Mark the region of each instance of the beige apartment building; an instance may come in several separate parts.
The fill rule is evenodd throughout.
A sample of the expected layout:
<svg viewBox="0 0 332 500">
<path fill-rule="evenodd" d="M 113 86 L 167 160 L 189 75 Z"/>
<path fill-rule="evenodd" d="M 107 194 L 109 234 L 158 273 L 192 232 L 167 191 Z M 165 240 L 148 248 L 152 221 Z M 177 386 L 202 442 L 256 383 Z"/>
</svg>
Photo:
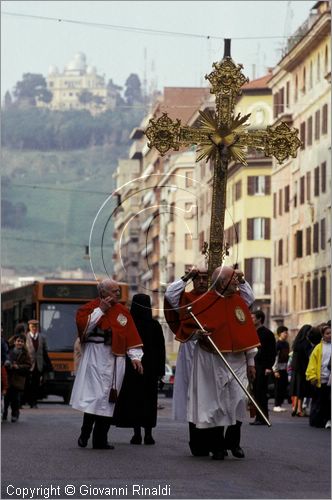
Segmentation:
<svg viewBox="0 0 332 500">
<path fill-rule="evenodd" d="M 331 318 L 330 304 L 331 252 L 331 91 L 331 18 L 330 3 L 326 1 L 318 1 L 314 6 L 308 18 L 295 34 L 291 37 L 285 54 L 273 71 L 273 76 L 269 83 L 272 90 L 274 103 L 274 125 L 285 120 L 289 125 L 298 128 L 303 145 L 296 158 L 292 158 L 280 165 L 274 160 L 272 175 L 273 207 L 272 232 L 273 238 L 273 255 L 272 278 L 273 285 L 272 308 L 272 317 L 276 324 L 286 324 L 294 335 L 303 324 L 316 325 Z"/>
<path fill-rule="evenodd" d="M 193 185 L 192 174 L 194 167 L 195 155 L 189 152 L 183 155 L 171 150 L 164 158 L 154 149 L 148 148 L 145 133 L 150 118 L 158 118 L 166 111 L 171 119 L 179 118 L 184 125 L 208 94 L 209 88 L 173 88 L 167 87 L 155 103 L 151 111 L 143 120 L 140 126 L 134 129 L 131 135 L 133 142 L 129 152 L 129 161 L 137 161 L 139 165 L 138 181 L 131 183 L 130 193 L 119 189 L 123 164 L 118 166 L 116 186 L 122 201 L 135 194 L 135 201 L 131 207 L 127 201 L 122 203 L 123 212 L 116 213 L 114 237 L 116 241 L 116 247 L 114 253 L 114 268 L 115 276 L 120 271 L 125 279 L 124 269 L 130 264 L 124 267 L 120 261 L 120 255 L 124 251 L 119 236 L 128 220 L 137 225 L 133 231 L 138 231 L 138 241 L 128 241 L 127 255 L 134 251 L 138 256 L 138 270 L 135 287 L 132 292 L 148 293 L 152 300 L 154 316 L 162 322 L 166 341 L 168 355 L 173 355 L 173 337 L 164 321 L 163 307 L 164 291 L 169 282 L 183 275 L 185 265 L 191 265 L 193 261 L 193 239 L 197 235 L 192 228 L 194 219 L 190 220 L 192 209 L 188 208 L 194 195 L 188 194 L 188 184 Z M 180 229 L 188 228 L 181 235 Z M 184 225 L 182 213 L 187 221 Z"/>
</svg>

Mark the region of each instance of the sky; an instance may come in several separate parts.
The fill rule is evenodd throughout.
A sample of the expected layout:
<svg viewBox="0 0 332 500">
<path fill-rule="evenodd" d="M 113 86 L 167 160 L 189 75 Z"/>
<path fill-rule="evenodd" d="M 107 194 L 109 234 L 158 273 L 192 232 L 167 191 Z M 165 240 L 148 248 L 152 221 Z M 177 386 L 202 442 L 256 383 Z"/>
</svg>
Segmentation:
<svg viewBox="0 0 332 500">
<path fill-rule="evenodd" d="M 209 85 L 204 76 L 212 71 L 212 63 L 221 60 L 223 56 L 224 38 L 232 38 L 231 53 L 234 62 L 243 64 L 243 72 L 251 80 L 267 74 L 267 68 L 275 66 L 280 59 L 286 40 L 307 18 L 315 2 L 310 0 L 302 1 L 120 1 L 1 1 L 1 96 L 12 89 L 25 73 L 40 73 L 47 77 L 49 65 L 56 65 L 61 72 L 77 52 L 85 53 L 88 64 L 96 67 L 97 73 L 123 87 L 130 73 L 137 73 L 144 88 L 148 92 L 155 89 L 161 90 L 165 86 L 195 87 Z M 140 30 L 156 30 L 147 32 Z"/>
</svg>

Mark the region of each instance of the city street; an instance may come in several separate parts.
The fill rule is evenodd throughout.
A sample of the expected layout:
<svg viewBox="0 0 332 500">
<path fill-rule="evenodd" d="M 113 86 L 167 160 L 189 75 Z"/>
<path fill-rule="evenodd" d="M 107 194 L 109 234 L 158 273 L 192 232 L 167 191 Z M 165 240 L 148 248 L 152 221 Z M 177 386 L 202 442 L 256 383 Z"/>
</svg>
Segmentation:
<svg viewBox="0 0 332 500">
<path fill-rule="evenodd" d="M 2 422 L 2 498 L 188 498 L 259 499 L 278 498 L 317 499 L 330 498 L 330 430 L 309 427 L 308 418 L 291 417 L 289 404 L 287 413 L 270 413 L 272 428 L 249 426 L 249 415 L 242 428 L 242 445 L 247 457 L 242 461 L 229 456 L 223 461 L 214 461 L 207 457 L 195 458 L 189 454 L 187 425 L 174 422 L 171 417 L 171 400 L 160 395 L 157 427 L 154 433 L 156 446 L 135 446 L 128 444 L 132 434 L 130 429 L 111 428 L 109 439 L 115 446 L 115 450 L 91 450 L 91 442 L 86 449 L 78 448 L 77 442 L 83 415 L 54 398 L 39 404 L 39 409 L 23 409 L 18 423 Z"/>
</svg>

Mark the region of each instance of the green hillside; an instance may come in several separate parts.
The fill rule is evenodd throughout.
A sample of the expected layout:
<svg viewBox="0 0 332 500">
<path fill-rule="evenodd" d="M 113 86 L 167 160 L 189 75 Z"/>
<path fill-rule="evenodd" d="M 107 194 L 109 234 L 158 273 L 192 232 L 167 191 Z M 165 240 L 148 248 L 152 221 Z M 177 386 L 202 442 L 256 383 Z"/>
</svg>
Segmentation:
<svg viewBox="0 0 332 500">
<path fill-rule="evenodd" d="M 19 221 L 12 220 L 9 227 L 2 227 L 2 268 L 14 268 L 19 274 L 53 273 L 60 268 L 64 270 L 80 268 L 87 271 L 91 270 L 89 261 L 84 258 L 85 246 L 88 245 L 91 226 L 100 207 L 114 189 L 112 175 L 118 159 L 125 150 L 123 146 L 116 148 L 105 145 L 82 150 L 42 152 L 36 151 L 22 151 L 2 149 L 2 203 L 5 199 L 15 207 L 19 203 L 25 203 L 27 213 Z M 105 223 L 115 205 L 114 201 L 106 207 L 98 221 L 95 232 L 93 256 L 97 255 L 98 265 L 100 261 L 100 240 Z M 107 250 L 104 257 L 111 272 L 112 236 L 112 224 L 108 225 L 106 233 Z"/>
</svg>

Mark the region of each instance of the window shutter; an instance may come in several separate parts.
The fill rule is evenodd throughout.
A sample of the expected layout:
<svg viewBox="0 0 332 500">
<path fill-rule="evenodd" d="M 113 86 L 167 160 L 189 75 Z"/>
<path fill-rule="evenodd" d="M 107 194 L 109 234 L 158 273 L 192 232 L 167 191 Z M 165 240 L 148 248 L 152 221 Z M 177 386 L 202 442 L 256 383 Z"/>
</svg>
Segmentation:
<svg viewBox="0 0 332 500">
<path fill-rule="evenodd" d="M 315 140 L 319 140 L 320 136 L 320 110 L 317 110 L 315 114 Z"/>
<path fill-rule="evenodd" d="M 306 123 L 304 122 L 303 121 L 300 125 L 300 139 L 302 143 L 301 149 L 305 149 L 306 131 Z"/>
<path fill-rule="evenodd" d="M 305 286 L 305 307 L 306 309 L 310 309 L 311 305 L 311 285 L 310 281 L 306 281 Z"/>
<path fill-rule="evenodd" d="M 304 204 L 305 198 L 305 176 L 302 176 L 300 179 L 300 204 Z"/>
<path fill-rule="evenodd" d="M 264 239 L 266 240 L 270 240 L 270 220 L 269 218 L 265 218 L 264 221 L 265 221 L 264 234 Z"/>
<path fill-rule="evenodd" d="M 280 189 L 279 192 L 279 215 L 282 215 L 282 189 Z"/>
<path fill-rule="evenodd" d="M 252 218 L 248 218 L 247 221 L 247 239 L 249 240 L 253 240 L 253 231 L 254 219 Z"/>
<path fill-rule="evenodd" d="M 322 134 L 327 134 L 328 128 L 328 106 L 326 103 L 323 107 L 322 112 Z"/>
<path fill-rule="evenodd" d="M 312 117 L 311 115 L 308 119 L 307 124 L 307 142 L 308 146 L 312 145 Z"/>
<path fill-rule="evenodd" d="M 326 162 L 323 162 L 321 165 L 321 192 L 324 193 L 326 192 Z"/>
<path fill-rule="evenodd" d="M 309 172 L 308 171 L 306 175 L 307 195 L 307 201 L 310 201 L 311 197 L 311 173 Z"/>
<path fill-rule="evenodd" d="M 248 176 L 248 178 L 247 191 L 248 195 L 254 195 L 255 193 L 255 177 L 253 176 Z"/>
<path fill-rule="evenodd" d="M 273 115 L 275 119 L 278 115 L 278 93 L 275 93 L 273 96 Z"/>
<path fill-rule="evenodd" d="M 325 250 L 326 245 L 325 244 L 326 234 L 325 219 L 322 219 L 321 222 L 321 249 L 324 250 Z"/>
<path fill-rule="evenodd" d="M 313 242 L 313 252 L 316 253 L 318 252 L 319 248 L 319 226 L 318 222 L 314 224 Z"/>
<path fill-rule="evenodd" d="M 285 212 L 289 212 L 290 193 L 290 188 L 288 184 L 286 187 L 285 185 L 285 193 L 284 206 Z"/>
<path fill-rule="evenodd" d="M 306 255 L 310 255 L 311 253 L 311 228 L 310 226 L 306 228 Z"/>
<path fill-rule="evenodd" d="M 249 259 L 245 259 L 244 266 L 244 270 L 246 282 L 247 280 L 249 284 L 252 284 L 252 263 L 253 259 L 251 258 Z"/>
<path fill-rule="evenodd" d="M 319 303 L 319 295 L 318 282 L 318 278 L 316 275 L 313 280 L 312 287 L 312 308 L 317 308 Z"/>
<path fill-rule="evenodd" d="M 324 274 L 320 279 L 320 307 L 322 307 L 326 306 L 326 277 Z"/>
<path fill-rule="evenodd" d="M 269 176 L 265 176 L 265 195 L 270 195 L 271 193 L 271 177 Z"/>
<path fill-rule="evenodd" d="M 269 258 L 265 258 L 265 294 L 270 294 L 271 292 L 271 259 Z"/>
<path fill-rule="evenodd" d="M 314 196 L 319 196 L 319 179 L 319 167 L 317 166 L 314 170 Z"/>
<path fill-rule="evenodd" d="M 276 218 L 277 216 L 277 193 L 273 193 L 273 217 Z"/>
</svg>

